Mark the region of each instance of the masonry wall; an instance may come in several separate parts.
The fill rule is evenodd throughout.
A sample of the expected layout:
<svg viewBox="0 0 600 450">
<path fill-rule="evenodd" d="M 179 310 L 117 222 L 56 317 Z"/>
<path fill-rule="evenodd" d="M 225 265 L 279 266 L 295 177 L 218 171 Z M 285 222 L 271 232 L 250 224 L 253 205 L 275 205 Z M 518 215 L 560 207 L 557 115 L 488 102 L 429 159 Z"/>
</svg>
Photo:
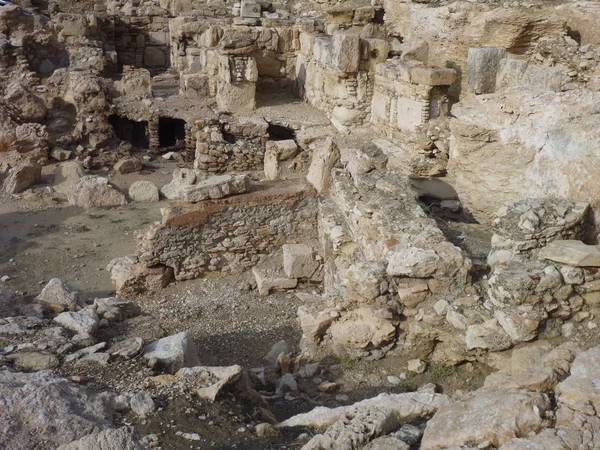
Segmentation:
<svg viewBox="0 0 600 450">
<path fill-rule="evenodd" d="M 151 226 L 148 230 L 138 235 L 138 247 L 141 260 L 151 266 L 162 264 L 173 268 L 177 280 L 196 278 L 209 271 L 240 272 L 249 269 L 258 263 L 262 256 L 271 254 L 287 242 L 299 242 L 316 238 L 316 198 L 312 189 L 305 181 L 292 183 L 262 184 L 254 187 L 252 192 L 219 200 L 204 201 L 196 204 L 181 203 L 166 210 L 163 217 L 163 223 Z"/>
</svg>

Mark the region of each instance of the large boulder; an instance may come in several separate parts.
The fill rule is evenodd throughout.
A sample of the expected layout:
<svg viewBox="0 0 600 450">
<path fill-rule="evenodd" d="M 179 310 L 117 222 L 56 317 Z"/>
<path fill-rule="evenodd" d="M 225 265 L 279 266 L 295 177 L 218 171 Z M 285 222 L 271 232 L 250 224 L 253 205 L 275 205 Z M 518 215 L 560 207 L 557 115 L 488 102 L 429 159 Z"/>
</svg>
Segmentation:
<svg viewBox="0 0 600 450">
<path fill-rule="evenodd" d="M 10 169 L 9 173 L 3 184 L 3 190 L 10 194 L 16 194 L 22 192 L 37 182 L 41 177 L 41 166 L 34 161 L 26 160 L 14 167 Z"/>
<path fill-rule="evenodd" d="M 69 162 L 65 162 L 56 166 L 54 173 L 54 189 L 58 192 L 65 195 L 71 192 L 74 184 L 81 178 L 86 175 L 83 166 L 79 163 L 75 161 L 71 161 Z"/>
<path fill-rule="evenodd" d="M 104 393 L 97 393 L 75 384 L 48 371 L 29 373 L 14 372 L 3 367 L 0 371 L 0 448 L 16 450 L 29 450 L 35 448 L 54 448 L 74 441 L 94 432 L 113 427 L 112 420 L 114 412 L 111 406 L 111 395 Z"/>
<path fill-rule="evenodd" d="M 117 206 L 127 204 L 127 200 L 123 194 L 109 184 L 106 178 L 88 175 L 77 180 L 72 186 L 72 188 L 68 195 L 68 200 L 71 205 L 77 206 L 85 208 Z"/>
<path fill-rule="evenodd" d="M 515 389 L 502 389 L 494 387 L 484 387 L 467 395 L 463 400 L 441 407 L 427 424 L 421 445 L 421 450 L 439 450 L 470 445 L 477 445 L 487 442 L 499 447 L 512 438 L 526 436 L 539 431 L 542 427 L 546 411 L 550 410 L 551 406 L 550 399 L 544 394 Z"/>
</svg>

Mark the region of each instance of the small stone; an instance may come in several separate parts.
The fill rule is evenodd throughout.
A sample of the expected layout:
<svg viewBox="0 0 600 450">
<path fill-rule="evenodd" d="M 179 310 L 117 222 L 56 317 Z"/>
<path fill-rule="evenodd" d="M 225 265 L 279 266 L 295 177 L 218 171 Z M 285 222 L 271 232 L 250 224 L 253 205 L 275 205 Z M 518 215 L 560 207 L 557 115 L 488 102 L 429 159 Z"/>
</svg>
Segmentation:
<svg viewBox="0 0 600 450">
<path fill-rule="evenodd" d="M 130 187 L 128 192 L 129 196 L 133 201 L 142 202 L 155 202 L 159 200 L 159 191 L 156 185 L 150 181 L 145 180 L 141 180 L 133 183 Z"/>
<path fill-rule="evenodd" d="M 146 417 L 155 412 L 156 410 L 156 406 L 151 396 L 148 392 L 144 391 L 140 391 L 131 398 L 130 402 L 130 406 L 134 413 L 141 417 Z"/>
<path fill-rule="evenodd" d="M 272 438 L 279 437 L 280 435 L 279 431 L 274 428 L 271 424 L 267 423 L 261 423 L 257 425 L 256 424 L 255 431 L 257 436 L 260 437 Z"/>
<path fill-rule="evenodd" d="M 408 360 L 408 371 L 410 372 L 417 373 L 419 374 L 424 372 L 425 371 L 427 366 L 426 363 L 419 359 Z"/>
</svg>

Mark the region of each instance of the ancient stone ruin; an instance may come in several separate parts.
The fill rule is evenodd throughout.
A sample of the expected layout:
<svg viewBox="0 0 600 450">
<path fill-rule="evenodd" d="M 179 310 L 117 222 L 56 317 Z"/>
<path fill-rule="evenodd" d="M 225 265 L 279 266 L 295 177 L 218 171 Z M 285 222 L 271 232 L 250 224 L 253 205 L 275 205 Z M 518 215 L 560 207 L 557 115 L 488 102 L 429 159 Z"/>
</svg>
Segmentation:
<svg viewBox="0 0 600 450">
<path fill-rule="evenodd" d="M 0 448 L 9 450 L 274 449 L 331 450 L 600 450 L 600 3 L 594 0 L 82 0 L 0 0 Z"/>
</svg>

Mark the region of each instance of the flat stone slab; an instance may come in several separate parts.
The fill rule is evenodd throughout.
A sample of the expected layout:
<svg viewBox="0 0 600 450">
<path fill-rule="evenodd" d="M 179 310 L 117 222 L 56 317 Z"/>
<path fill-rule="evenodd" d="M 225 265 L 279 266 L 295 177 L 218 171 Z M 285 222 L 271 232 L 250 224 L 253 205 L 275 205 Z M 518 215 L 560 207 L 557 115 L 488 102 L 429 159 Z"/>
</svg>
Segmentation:
<svg viewBox="0 0 600 450">
<path fill-rule="evenodd" d="M 196 202 L 213 199 L 218 199 L 233 195 L 245 193 L 248 189 L 250 185 L 250 181 L 248 175 L 223 175 L 212 177 L 181 189 L 182 199 L 191 202 Z"/>
<path fill-rule="evenodd" d="M 577 240 L 556 240 L 541 249 L 538 256 L 539 259 L 545 259 L 577 267 L 600 267 L 600 249 L 595 246 L 586 244 Z"/>
</svg>

